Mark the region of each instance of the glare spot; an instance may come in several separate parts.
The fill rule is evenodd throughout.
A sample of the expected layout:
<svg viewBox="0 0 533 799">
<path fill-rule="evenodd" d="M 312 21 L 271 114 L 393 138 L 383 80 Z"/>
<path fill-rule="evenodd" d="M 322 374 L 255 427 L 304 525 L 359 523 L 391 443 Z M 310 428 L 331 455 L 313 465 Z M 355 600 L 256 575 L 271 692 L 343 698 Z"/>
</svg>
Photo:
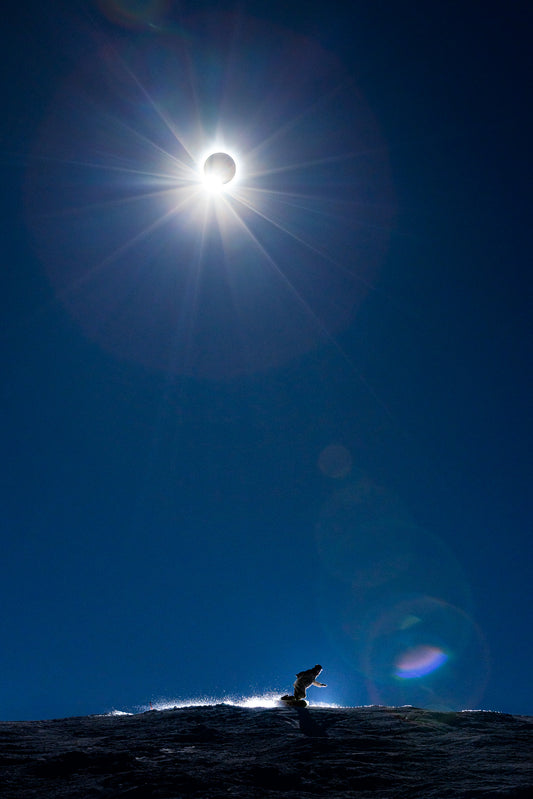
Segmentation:
<svg viewBox="0 0 533 799">
<path fill-rule="evenodd" d="M 318 466 L 324 475 L 337 479 L 345 477 L 352 470 L 352 458 L 348 449 L 341 445 L 331 444 L 323 449 L 318 460 Z"/>
<path fill-rule="evenodd" d="M 422 677 L 436 670 L 448 660 L 448 656 L 439 648 L 432 646 L 423 645 L 412 648 L 406 651 L 402 656 L 398 658 L 396 676 L 402 679 L 410 679 Z"/>
<path fill-rule="evenodd" d="M 417 624 L 421 623 L 421 619 L 417 616 L 411 614 L 406 616 L 403 621 L 399 625 L 399 629 L 404 630 L 408 629 L 412 627 Z"/>
</svg>

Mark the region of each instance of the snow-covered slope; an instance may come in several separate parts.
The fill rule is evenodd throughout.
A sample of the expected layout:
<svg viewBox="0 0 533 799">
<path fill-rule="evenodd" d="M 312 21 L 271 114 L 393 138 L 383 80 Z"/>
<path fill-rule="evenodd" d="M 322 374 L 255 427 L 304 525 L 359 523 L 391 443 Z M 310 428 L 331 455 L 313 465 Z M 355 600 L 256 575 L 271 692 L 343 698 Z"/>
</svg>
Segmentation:
<svg viewBox="0 0 533 799">
<path fill-rule="evenodd" d="M 0 782 L 2 799 L 118 797 L 176 799 L 180 797 L 288 797 L 401 797 L 433 799 L 448 797 L 530 799 L 533 795 L 533 718 L 485 712 L 442 713 L 411 708 L 252 708 L 227 705 L 216 705 L 150 711 L 134 715 L 110 715 L 44 721 L 0 723 Z"/>
</svg>

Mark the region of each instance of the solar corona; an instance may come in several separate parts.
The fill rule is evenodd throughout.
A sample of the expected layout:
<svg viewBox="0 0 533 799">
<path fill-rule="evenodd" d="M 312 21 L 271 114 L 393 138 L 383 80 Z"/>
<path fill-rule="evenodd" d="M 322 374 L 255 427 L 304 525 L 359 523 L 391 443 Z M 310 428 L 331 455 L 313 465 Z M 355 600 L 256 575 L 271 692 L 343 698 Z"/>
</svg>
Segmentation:
<svg viewBox="0 0 533 799">
<path fill-rule="evenodd" d="M 28 215 L 54 289 L 88 336 L 118 356 L 166 372 L 216 378 L 267 370 L 308 351 L 349 324 L 372 283 L 372 275 L 379 264 L 388 227 L 388 171 L 372 113 L 350 88 L 343 69 L 313 40 L 295 38 L 291 32 L 246 19 L 236 32 L 229 57 L 224 38 L 207 36 L 199 19 L 191 22 L 191 38 L 179 36 L 96 51 L 93 71 L 77 64 L 61 86 L 36 141 L 28 182 Z M 295 53 L 290 82 L 279 52 Z M 221 15 L 220 32 L 232 30 L 233 18 Z M 267 100 L 261 94 L 266 81 L 270 87 Z M 61 123 L 68 108 L 69 129 Z M 312 76 L 304 64 L 314 63 Z"/>
</svg>

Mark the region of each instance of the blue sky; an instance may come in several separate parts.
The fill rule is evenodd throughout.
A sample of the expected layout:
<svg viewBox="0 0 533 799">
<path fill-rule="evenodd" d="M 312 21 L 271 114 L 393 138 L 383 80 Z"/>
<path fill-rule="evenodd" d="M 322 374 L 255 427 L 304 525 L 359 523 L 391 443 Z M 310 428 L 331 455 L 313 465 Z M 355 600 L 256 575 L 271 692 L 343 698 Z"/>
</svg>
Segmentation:
<svg viewBox="0 0 533 799">
<path fill-rule="evenodd" d="M 338 704 L 411 704 L 442 709 L 477 707 L 530 715 L 531 500 L 530 495 L 530 276 L 527 21 L 518 5 L 482 16 L 457 4 L 350 4 L 333 15 L 319 2 L 300 12 L 275 3 L 101 3 L 25 4 L 4 27 L 2 154 L 2 436 L 4 463 L 2 507 L 0 718 L 47 718 L 136 708 L 164 698 L 244 696 L 289 690 L 295 672 L 321 662 L 328 687 L 315 699 Z M 221 196 L 210 196 L 201 184 L 201 160 L 215 148 L 234 154 L 240 179 Z"/>
</svg>

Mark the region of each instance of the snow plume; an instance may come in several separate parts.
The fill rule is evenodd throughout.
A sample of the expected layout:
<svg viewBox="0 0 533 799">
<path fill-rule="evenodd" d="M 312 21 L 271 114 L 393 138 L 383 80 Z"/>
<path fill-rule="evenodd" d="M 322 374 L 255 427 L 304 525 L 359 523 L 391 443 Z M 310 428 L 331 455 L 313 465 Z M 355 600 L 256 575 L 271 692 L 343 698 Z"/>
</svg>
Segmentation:
<svg viewBox="0 0 533 799">
<path fill-rule="evenodd" d="M 134 713 L 141 713 L 152 710 L 160 711 L 193 707 L 207 707 L 219 705 L 224 705 L 251 709 L 260 708 L 264 709 L 281 707 L 279 693 L 270 692 L 262 695 L 244 696 L 226 696 L 219 698 L 214 697 L 172 698 L 165 698 L 161 697 L 153 700 L 147 704 L 140 705 L 135 708 Z M 336 708 L 341 706 L 335 704 L 320 702 L 312 702 L 313 707 Z M 107 715 L 131 715 L 131 713 L 114 709 Z"/>
</svg>

